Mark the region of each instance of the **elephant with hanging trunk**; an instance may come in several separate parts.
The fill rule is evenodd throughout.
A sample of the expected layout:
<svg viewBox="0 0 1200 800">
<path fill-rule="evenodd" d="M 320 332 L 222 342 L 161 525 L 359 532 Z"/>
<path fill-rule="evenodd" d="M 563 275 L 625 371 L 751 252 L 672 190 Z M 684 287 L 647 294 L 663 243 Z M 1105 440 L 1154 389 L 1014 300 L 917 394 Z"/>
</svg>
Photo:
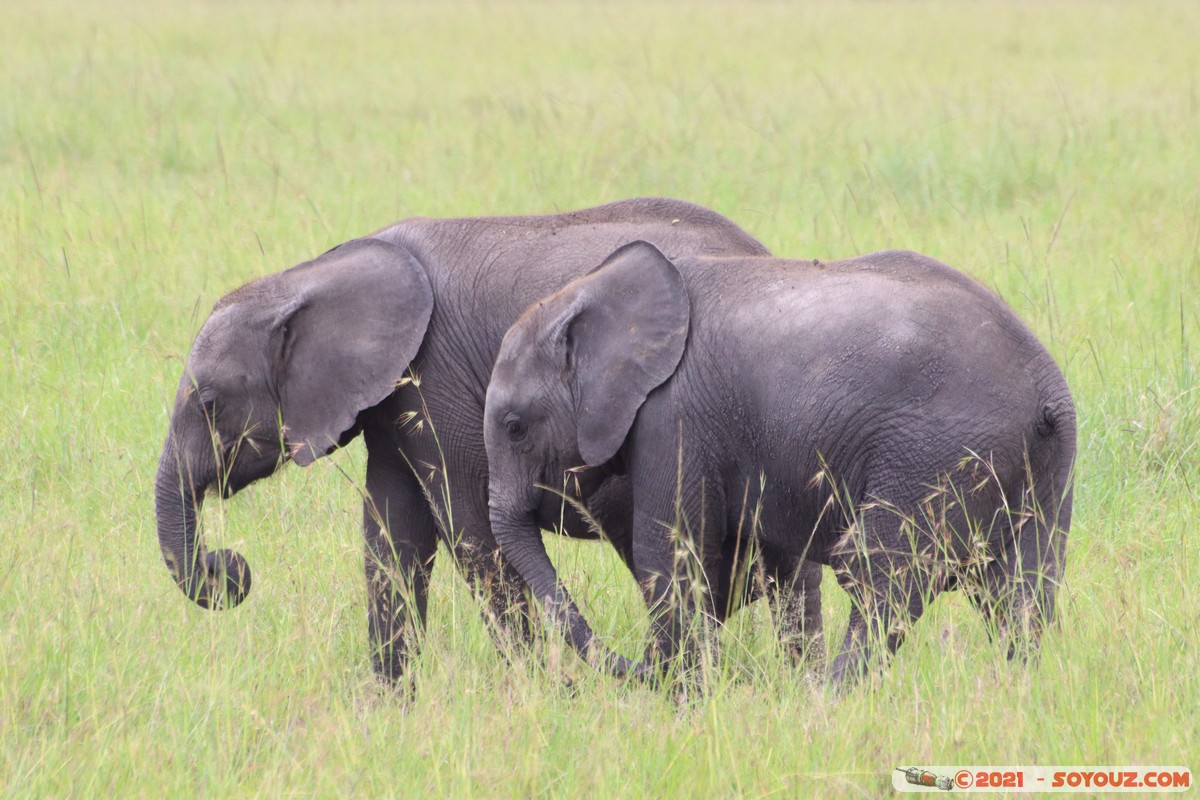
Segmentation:
<svg viewBox="0 0 1200 800">
<path fill-rule="evenodd" d="M 999 298 L 959 272 L 914 252 L 883 252 L 833 263 L 787 261 L 759 256 L 669 258 L 654 244 L 639 241 L 617 250 L 596 269 L 530 307 L 504 337 L 487 390 L 484 433 L 490 469 L 492 529 L 505 554 L 581 653 L 598 646 L 547 555 L 536 521 L 546 491 L 563 471 L 628 479 L 633 502 L 632 545 L 634 570 L 651 611 L 652 639 L 643 669 L 677 663 L 685 676 L 694 662 L 696 613 L 713 615 L 731 541 L 752 517 L 763 550 L 832 565 L 853 602 L 849 625 L 829 678 L 838 686 L 853 682 L 881 653 L 893 651 L 933 597 L 953 584 L 964 585 L 994 631 L 1009 640 L 1011 655 L 1030 652 L 1053 614 L 1071 516 L 1076 414 L 1067 384 L 1049 354 Z"/>
<path fill-rule="evenodd" d="M 707 209 L 673 199 L 639 198 L 570 213 L 539 216 L 456 219 L 412 219 L 341 245 L 311 261 L 250 283 L 220 300 L 195 339 L 178 388 L 156 480 L 157 529 L 163 558 L 183 593 L 204 608 L 235 607 L 250 591 L 250 570 L 242 556 L 227 550 L 207 551 L 198 526 L 205 493 L 228 497 L 292 461 L 304 467 L 361 434 L 368 449 L 363 520 L 370 639 L 374 669 L 390 680 L 403 674 L 411 626 L 425 620 L 428 583 L 440 540 L 501 628 L 529 637 L 524 581 L 497 549 L 488 514 L 487 465 L 483 436 L 483 402 L 494 359 L 504 333 L 527 305 L 576 278 L 620 244 L 646 238 L 674 255 L 763 255 L 763 246 L 727 219 Z M 726 610 L 765 591 L 777 606 L 783 630 L 798 653 L 820 646 L 819 565 L 765 549 L 758 560 L 764 579 L 739 590 L 740 572 L 721 575 Z M 563 483 L 557 485 L 588 491 L 588 513 L 633 570 L 630 487 L 624 478 Z M 547 494 L 529 519 L 577 538 L 596 536 L 575 505 Z M 609 667 L 620 674 L 629 664 L 615 660 Z"/>
</svg>

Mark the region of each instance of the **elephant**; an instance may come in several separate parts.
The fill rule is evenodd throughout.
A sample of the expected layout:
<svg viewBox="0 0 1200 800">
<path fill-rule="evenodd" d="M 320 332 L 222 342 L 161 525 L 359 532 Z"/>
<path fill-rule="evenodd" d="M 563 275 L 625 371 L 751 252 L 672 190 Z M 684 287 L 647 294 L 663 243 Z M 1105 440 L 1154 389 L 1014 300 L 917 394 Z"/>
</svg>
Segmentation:
<svg viewBox="0 0 1200 800">
<path fill-rule="evenodd" d="M 934 596 L 956 585 L 967 591 L 993 634 L 1009 645 L 1009 657 L 1035 655 L 1043 628 L 1052 621 L 1071 517 L 1076 427 L 1072 395 L 1053 358 L 998 296 L 951 267 L 915 252 L 885 251 L 834 262 L 785 260 L 755 255 L 666 257 L 652 242 L 634 242 L 617 249 L 595 269 L 532 305 L 504 336 L 484 402 L 492 530 L 504 553 L 580 654 L 595 645 L 589 626 L 556 573 L 533 520 L 545 490 L 563 470 L 597 482 L 608 476 L 627 476 L 633 500 L 632 559 L 650 611 L 650 645 L 630 674 L 693 684 L 698 625 L 708 616 L 728 538 L 754 518 L 764 547 L 829 565 L 852 600 L 848 629 L 826 681 L 838 691 L 853 686 L 894 651 Z M 608 661 L 619 657 L 604 650 L 590 657 Z"/>
<path fill-rule="evenodd" d="M 440 539 L 486 609 L 491 631 L 509 631 L 521 643 L 531 640 L 525 585 L 497 549 L 487 510 L 487 465 L 483 439 L 483 401 L 494 358 L 505 331 L 530 302 L 564 285 L 622 243 L 645 238 L 674 254 L 763 255 L 767 249 L 730 220 L 701 206 L 663 198 L 635 198 L 564 214 L 450 219 L 412 218 L 336 247 L 310 261 L 252 282 L 220 299 L 196 336 L 179 383 L 155 481 L 157 533 L 163 557 L 179 589 L 202 608 L 233 608 L 249 593 L 252 575 L 243 556 L 229 550 L 207 551 L 197 526 L 206 492 L 227 498 L 291 461 L 304 467 L 361 435 L 367 451 L 363 520 L 369 637 L 374 671 L 387 682 L 396 683 L 404 673 L 413 628 L 425 624 L 429 579 Z M 759 561 L 766 577 L 748 590 L 733 592 L 740 576 L 725 574 L 730 609 L 765 592 L 775 606 L 795 650 L 812 650 L 820 639 L 820 565 L 765 553 Z M 628 482 L 618 479 L 589 486 L 592 517 L 632 571 Z M 546 503 L 538 523 L 584 539 L 598 535 L 574 503 Z"/>
</svg>

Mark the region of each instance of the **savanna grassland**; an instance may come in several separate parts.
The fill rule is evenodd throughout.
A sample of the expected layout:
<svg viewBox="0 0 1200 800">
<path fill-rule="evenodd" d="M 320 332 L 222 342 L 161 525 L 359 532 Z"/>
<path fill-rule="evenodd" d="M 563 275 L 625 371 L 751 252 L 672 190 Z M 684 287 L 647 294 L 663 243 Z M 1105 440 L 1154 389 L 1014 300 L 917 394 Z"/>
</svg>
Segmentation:
<svg viewBox="0 0 1200 800">
<path fill-rule="evenodd" d="M 1200 765 L 1200 4 L 1188 3 L 709 3 L 61 2 L 6 0 L 0 7 L 0 792 L 9 797 L 659 796 L 888 796 L 892 769 L 908 764 Z M 293 467 L 204 512 L 209 542 L 242 551 L 255 569 L 255 591 L 239 609 L 214 615 L 187 603 L 162 567 L 153 521 L 153 475 L 182 361 L 212 302 L 237 286 L 406 216 L 543 213 L 644 194 L 682 197 L 728 214 L 780 255 L 829 259 L 892 247 L 917 249 L 958 267 L 1002 294 L 1054 353 L 1075 393 L 1080 429 L 1076 506 L 1060 620 L 1035 671 L 1010 667 L 962 596 L 945 595 L 928 612 L 874 688 L 834 700 L 779 653 L 762 603 L 738 615 L 724 633 L 722 671 L 711 692 L 683 711 L 664 695 L 595 675 L 552 643 L 537 661 L 504 662 L 443 551 L 411 702 L 380 692 L 368 662 L 358 494 L 366 457 L 359 442 L 306 470 Z M 598 628 L 623 653 L 639 651 L 647 619 L 635 586 L 613 554 L 598 543 L 552 543 L 552 554 Z M 828 576 L 826 622 L 831 651 L 841 638 L 848 603 Z"/>
</svg>

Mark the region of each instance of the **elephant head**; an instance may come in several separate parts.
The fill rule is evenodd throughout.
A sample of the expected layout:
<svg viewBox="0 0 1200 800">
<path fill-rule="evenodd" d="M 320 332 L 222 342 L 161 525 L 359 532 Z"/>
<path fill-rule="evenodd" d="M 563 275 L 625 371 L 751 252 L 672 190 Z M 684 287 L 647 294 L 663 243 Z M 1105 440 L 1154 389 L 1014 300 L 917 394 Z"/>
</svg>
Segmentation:
<svg viewBox="0 0 1200 800">
<path fill-rule="evenodd" d="M 378 240 L 362 239 L 343 244 L 316 259 L 250 283 L 221 299 L 195 339 L 180 383 L 156 478 L 157 534 L 164 559 L 181 591 L 203 608 L 236 607 L 250 590 L 250 571 L 243 557 L 231 551 L 206 552 L 197 524 L 204 494 L 211 490 L 227 498 L 291 460 L 305 467 L 353 437 L 356 417 L 391 394 L 421 345 L 433 308 L 432 291 L 422 267 L 406 249 Z"/>
<path fill-rule="evenodd" d="M 633 242 L 616 251 L 597 268 L 529 308 L 509 330 L 502 343 L 487 393 L 484 432 L 490 472 L 490 515 L 493 532 L 501 548 L 581 656 L 606 661 L 611 672 L 626 673 L 633 665 L 602 647 L 561 583 L 543 545 L 537 521 L 539 512 L 554 497 L 545 487 L 561 486 L 567 473 L 607 466 L 620 451 L 648 394 L 672 376 L 682 357 L 689 330 L 690 302 L 680 273 L 657 248 L 646 242 Z"/>
</svg>

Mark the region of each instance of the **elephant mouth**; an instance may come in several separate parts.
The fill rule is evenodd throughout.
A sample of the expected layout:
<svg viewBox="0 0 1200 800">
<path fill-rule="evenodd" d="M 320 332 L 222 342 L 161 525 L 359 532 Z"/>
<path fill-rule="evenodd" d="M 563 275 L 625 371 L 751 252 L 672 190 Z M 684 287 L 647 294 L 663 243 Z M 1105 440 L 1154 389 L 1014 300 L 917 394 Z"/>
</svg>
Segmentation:
<svg viewBox="0 0 1200 800">
<path fill-rule="evenodd" d="M 251 484 L 274 473 L 285 463 L 290 459 L 282 455 L 274 461 L 264 460 L 260 463 L 249 463 L 243 462 L 226 471 L 222 480 L 217 481 L 213 486 L 217 495 L 222 499 L 230 499 Z"/>
<path fill-rule="evenodd" d="M 215 487 L 215 492 L 219 498 L 226 500 L 230 499 L 244 488 L 244 484 L 236 484 L 230 480 L 228 480 Z"/>
<path fill-rule="evenodd" d="M 244 468 L 229 470 L 224 479 L 215 483 L 216 494 L 223 500 L 227 500 L 240 492 L 252 483 L 273 473 L 283 462 L 282 458 L 275 463 L 261 469 Z"/>
</svg>

